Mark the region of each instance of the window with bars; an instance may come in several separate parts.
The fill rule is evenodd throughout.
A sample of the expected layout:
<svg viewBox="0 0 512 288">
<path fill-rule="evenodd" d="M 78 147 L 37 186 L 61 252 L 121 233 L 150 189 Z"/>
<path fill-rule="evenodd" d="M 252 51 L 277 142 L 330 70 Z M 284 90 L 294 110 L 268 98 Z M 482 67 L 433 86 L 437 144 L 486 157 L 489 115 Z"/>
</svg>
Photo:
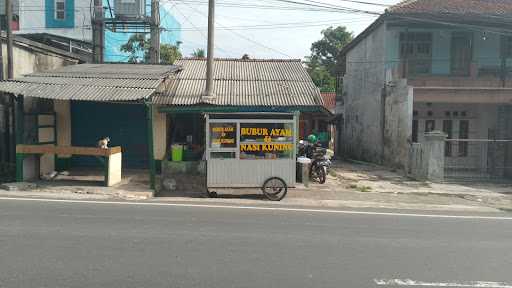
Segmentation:
<svg viewBox="0 0 512 288">
<path fill-rule="evenodd" d="M 459 139 L 460 139 L 464 140 L 469 138 L 469 121 L 467 120 L 460 120 L 459 123 Z M 458 151 L 459 157 L 467 157 L 468 155 L 468 142 L 466 141 L 460 141 L 458 147 Z"/>
<path fill-rule="evenodd" d="M 400 57 L 406 64 L 408 73 L 413 75 L 422 74 L 431 74 L 432 58 L 432 33 L 424 32 L 402 32 L 400 35 Z"/>
<path fill-rule="evenodd" d="M 65 0 L 55 0 L 55 19 L 60 20 L 65 20 L 65 10 L 66 10 Z"/>
<path fill-rule="evenodd" d="M 447 135 L 447 139 L 452 139 L 453 137 L 452 128 L 453 130 L 453 121 L 448 119 L 449 120 L 443 120 L 443 132 Z M 451 157 L 452 155 L 452 142 L 448 141 L 446 141 L 445 144 L 445 156 L 447 157 Z"/>
</svg>

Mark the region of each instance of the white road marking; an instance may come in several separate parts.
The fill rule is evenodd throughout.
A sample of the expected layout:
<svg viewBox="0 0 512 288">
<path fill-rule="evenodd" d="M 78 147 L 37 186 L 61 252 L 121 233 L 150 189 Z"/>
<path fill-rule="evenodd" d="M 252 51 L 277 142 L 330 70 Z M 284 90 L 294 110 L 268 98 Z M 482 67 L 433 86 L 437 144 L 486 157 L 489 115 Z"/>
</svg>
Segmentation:
<svg viewBox="0 0 512 288">
<path fill-rule="evenodd" d="M 417 281 L 409 279 L 374 279 L 374 281 L 377 285 L 384 286 L 406 286 L 435 287 L 442 287 L 473 288 L 512 288 L 512 283 L 498 282 L 479 281 L 459 282 L 429 282 Z"/>
<path fill-rule="evenodd" d="M 157 206 L 187 207 L 198 208 L 220 208 L 227 209 L 250 210 L 284 211 L 291 212 L 327 213 L 336 214 L 361 215 L 392 216 L 414 217 L 431 218 L 465 219 L 490 220 L 512 220 L 512 217 L 489 216 L 455 215 L 431 214 L 398 213 L 388 212 L 353 211 L 349 210 L 316 209 L 302 208 L 269 207 L 253 206 L 234 206 L 230 205 L 200 204 L 178 203 L 172 203 L 139 202 L 107 201 L 85 200 L 73 200 L 57 199 L 35 198 L 4 197 L 0 197 L 0 200 L 23 201 L 48 202 L 73 203 L 86 204 L 98 204 L 121 205 Z"/>
</svg>

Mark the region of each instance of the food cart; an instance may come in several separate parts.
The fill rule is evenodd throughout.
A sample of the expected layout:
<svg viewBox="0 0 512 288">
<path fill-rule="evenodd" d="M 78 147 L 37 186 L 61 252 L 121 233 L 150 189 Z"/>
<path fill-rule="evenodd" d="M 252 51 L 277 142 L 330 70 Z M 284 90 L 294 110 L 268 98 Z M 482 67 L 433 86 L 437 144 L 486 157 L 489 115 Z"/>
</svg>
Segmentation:
<svg viewBox="0 0 512 288">
<path fill-rule="evenodd" d="M 219 188 L 261 188 L 265 196 L 271 200 L 278 201 L 285 197 L 288 187 L 294 187 L 296 179 L 296 155 L 297 115 L 289 113 L 237 113 L 233 114 L 206 114 L 206 149 L 207 171 L 207 185 L 208 189 Z"/>
</svg>

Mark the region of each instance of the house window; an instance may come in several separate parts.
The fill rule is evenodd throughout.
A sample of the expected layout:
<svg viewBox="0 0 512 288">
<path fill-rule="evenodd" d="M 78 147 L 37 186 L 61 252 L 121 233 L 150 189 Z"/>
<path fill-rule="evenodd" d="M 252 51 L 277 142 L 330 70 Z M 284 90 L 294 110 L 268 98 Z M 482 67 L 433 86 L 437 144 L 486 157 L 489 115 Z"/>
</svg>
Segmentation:
<svg viewBox="0 0 512 288">
<path fill-rule="evenodd" d="M 452 139 L 453 135 L 452 134 L 452 128 L 453 124 L 452 120 L 443 120 L 443 131 L 446 135 L 447 133 L 447 139 Z M 451 157 L 452 155 L 452 142 L 448 141 L 446 141 L 445 144 L 445 156 L 447 157 Z"/>
<path fill-rule="evenodd" d="M 55 19 L 60 20 L 65 20 L 65 0 L 55 0 Z"/>
<path fill-rule="evenodd" d="M 400 57 L 407 69 L 408 74 L 414 75 L 421 74 L 431 74 L 432 58 L 432 33 L 422 32 L 404 32 L 400 34 Z"/>
<path fill-rule="evenodd" d="M 418 143 L 418 124 L 419 124 L 418 120 L 414 119 L 412 123 L 412 142 L 414 143 Z"/>
<path fill-rule="evenodd" d="M 453 32 L 451 39 L 451 71 L 452 75 L 463 76 L 467 76 L 470 74 L 470 70 L 472 59 L 472 34 L 463 32 Z"/>
<path fill-rule="evenodd" d="M 463 140 L 469 138 L 469 121 L 467 120 L 460 120 L 459 123 L 459 139 Z M 468 155 L 468 142 L 466 141 L 460 141 L 458 147 L 458 153 L 459 157 L 467 157 Z"/>
<path fill-rule="evenodd" d="M 506 58 L 512 58 L 512 36 L 504 36 L 502 42 L 503 40 L 503 45 L 502 56 Z"/>
<path fill-rule="evenodd" d="M 431 132 L 435 130 L 435 120 L 426 120 L 425 123 L 425 133 Z"/>
</svg>

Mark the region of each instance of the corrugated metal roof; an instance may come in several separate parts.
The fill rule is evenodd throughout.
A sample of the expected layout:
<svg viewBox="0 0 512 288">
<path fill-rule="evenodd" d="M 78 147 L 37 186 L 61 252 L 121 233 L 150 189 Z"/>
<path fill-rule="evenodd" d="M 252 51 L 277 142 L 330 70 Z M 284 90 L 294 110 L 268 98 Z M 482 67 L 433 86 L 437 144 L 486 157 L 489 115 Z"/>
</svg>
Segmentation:
<svg viewBox="0 0 512 288">
<path fill-rule="evenodd" d="M 0 82 L 0 91 L 37 98 L 92 101 L 133 101 L 145 99 L 152 95 L 163 80 L 171 74 L 177 71 L 180 67 L 174 66 L 127 64 L 81 64 L 63 67 L 53 71 L 34 73 L 8 81 Z"/>
<path fill-rule="evenodd" d="M 81 85 L 58 85 L 52 84 L 30 83 L 11 81 L 0 82 L 0 91 L 17 95 L 22 95 L 31 97 L 51 99 L 68 100 L 99 101 L 134 101 L 147 98 L 154 93 L 155 89 L 124 88 L 114 87 L 89 86 Z"/>
<path fill-rule="evenodd" d="M 81 64 L 77 65 L 71 65 L 62 67 L 54 70 L 42 72 L 36 72 L 25 76 L 61 77 L 73 78 L 105 78 L 140 79 L 160 79 L 176 71 L 179 67 L 168 65 L 156 65 L 134 64 Z"/>
<path fill-rule="evenodd" d="M 299 60 L 251 60 L 229 59 L 216 59 L 214 63 L 214 79 L 213 92 L 216 97 L 208 102 L 201 98 L 205 93 L 206 79 L 206 61 L 202 59 L 181 59 L 175 63 L 183 67 L 166 91 L 153 96 L 153 103 L 164 105 L 185 105 L 208 104 L 227 106 L 319 106 L 324 105 L 319 90 L 314 84 Z"/>
<path fill-rule="evenodd" d="M 61 84 L 77 85 L 90 86 L 113 87 L 134 88 L 138 88 L 149 89 L 156 88 L 160 83 L 162 79 L 125 79 L 111 78 L 107 79 L 89 78 L 56 77 L 38 76 L 32 76 L 28 77 L 24 77 L 17 80 L 20 82 L 29 83 L 52 84 Z"/>
</svg>

